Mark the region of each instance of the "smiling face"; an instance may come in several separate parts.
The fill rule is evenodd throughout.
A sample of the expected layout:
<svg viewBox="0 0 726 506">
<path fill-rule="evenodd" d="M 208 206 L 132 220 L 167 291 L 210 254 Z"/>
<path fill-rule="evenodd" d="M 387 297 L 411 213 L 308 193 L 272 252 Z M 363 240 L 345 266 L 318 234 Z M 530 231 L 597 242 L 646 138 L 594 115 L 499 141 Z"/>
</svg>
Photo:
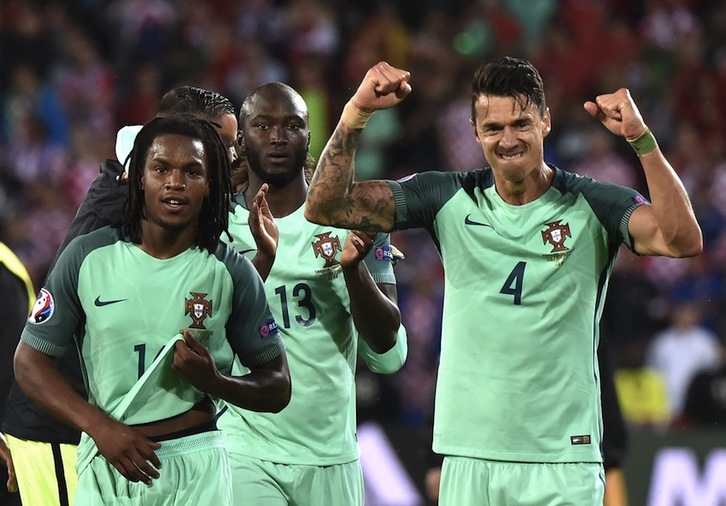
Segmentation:
<svg viewBox="0 0 726 506">
<path fill-rule="evenodd" d="M 537 177 L 540 172 L 546 170 L 543 158 L 543 143 L 551 128 L 551 118 L 548 108 L 542 115 L 537 107 L 531 103 L 523 107 L 524 102 L 511 97 L 482 94 L 478 97 L 474 105 L 475 113 L 474 127 L 476 139 L 482 148 L 487 161 L 492 168 L 495 178 L 514 185 L 525 184 L 530 177 Z"/>
<path fill-rule="evenodd" d="M 242 135 L 241 146 L 247 158 L 251 172 L 251 177 L 257 177 L 262 183 L 266 182 L 273 186 L 283 186 L 295 179 L 303 177 L 303 170 L 308 151 L 310 139 L 308 124 L 308 110 L 302 98 L 292 90 L 273 84 L 261 87 L 249 102 L 245 104 L 246 114 L 243 122 L 240 126 Z"/>
<path fill-rule="evenodd" d="M 155 229 L 174 234 L 189 234 L 190 240 L 195 237 L 199 215 L 205 199 L 209 194 L 209 189 L 204 146 L 201 140 L 178 134 L 163 134 L 156 137 L 147 152 L 140 186 L 144 192 L 145 221 Z"/>
</svg>

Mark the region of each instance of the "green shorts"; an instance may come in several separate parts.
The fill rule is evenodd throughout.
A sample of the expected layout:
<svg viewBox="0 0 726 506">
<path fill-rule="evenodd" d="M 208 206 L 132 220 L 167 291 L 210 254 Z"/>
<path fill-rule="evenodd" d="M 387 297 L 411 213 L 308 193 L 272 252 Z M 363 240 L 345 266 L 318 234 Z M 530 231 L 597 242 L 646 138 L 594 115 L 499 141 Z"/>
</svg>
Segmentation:
<svg viewBox="0 0 726 506">
<path fill-rule="evenodd" d="M 364 506 L 364 490 L 361 466 L 358 460 L 344 464 L 324 466 L 280 464 L 230 453 L 230 457 L 235 504 L 262 506 L 329 506 L 333 505 Z"/>
<path fill-rule="evenodd" d="M 493 461 L 471 458 L 446 456 L 444 460 L 441 477 L 439 506 L 499 506 L 503 505 L 534 506 L 602 506 L 605 483 L 603 467 L 597 463 L 524 463 Z"/>
<path fill-rule="evenodd" d="M 15 472 L 22 503 L 26 505 L 72 505 L 78 480 L 75 468 L 76 458 L 76 446 L 69 444 L 54 444 L 43 442 L 19 439 L 6 434 L 7 445 L 12 455 Z"/>
<path fill-rule="evenodd" d="M 138 482 L 132 482 L 123 477 L 108 461 L 99 454 L 91 462 L 80 474 L 76 496 L 76 504 L 86 506 L 160 506 L 199 505 L 232 506 L 231 478 L 229 464 L 220 431 L 210 431 L 161 442 L 162 446 L 156 453 L 162 464 L 159 478 L 153 481 L 151 486 Z"/>
</svg>

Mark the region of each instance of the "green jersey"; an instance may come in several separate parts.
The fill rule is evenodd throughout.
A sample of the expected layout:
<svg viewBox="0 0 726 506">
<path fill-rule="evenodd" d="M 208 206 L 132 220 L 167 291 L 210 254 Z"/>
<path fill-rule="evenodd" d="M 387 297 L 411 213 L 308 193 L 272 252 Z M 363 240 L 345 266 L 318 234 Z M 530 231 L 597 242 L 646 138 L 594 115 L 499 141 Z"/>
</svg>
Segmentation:
<svg viewBox="0 0 726 506">
<path fill-rule="evenodd" d="M 612 264 L 622 242 L 632 248 L 627 226 L 631 213 L 646 200 L 633 190 L 574 175 L 553 167 L 555 174 L 551 187 L 537 200 L 521 206 L 507 204 L 496 192 L 491 168 L 464 173 L 438 172 L 422 173 L 391 184 L 396 205 L 396 230 L 422 226 L 429 231 L 440 253 L 445 273 L 441 352 L 435 402 L 434 451 L 442 454 L 505 461 L 532 462 L 601 462 L 600 444 L 602 432 L 599 377 L 596 354 L 599 336 L 599 323 Z"/>
<path fill-rule="evenodd" d="M 393 372 L 402 366 L 406 352 L 406 335 L 399 332 L 397 345 L 383 355 L 377 355 L 358 338 L 350 311 L 350 300 L 338 259 L 349 231 L 310 223 L 304 217 L 304 206 L 289 215 L 275 220 L 279 231 L 279 242 L 275 262 L 265 282 L 265 288 L 272 311 L 285 343 L 293 387 L 290 404 L 278 414 L 252 412 L 231 406 L 217 421 L 228 442 L 228 451 L 283 464 L 330 465 L 350 462 L 360 457 L 356 440 L 355 387 L 356 360 L 359 350 L 373 372 Z M 379 234 L 365 261 L 375 283 L 395 284 L 392 266 L 388 234 Z M 254 255 L 256 246 L 248 225 L 249 211 L 245 207 L 244 196 L 240 194 L 236 198 L 229 226 L 235 248 L 248 255 Z"/>
<path fill-rule="evenodd" d="M 59 258 L 39 294 L 21 338 L 28 345 L 49 355 L 58 356 L 72 343 L 74 333 L 78 338 L 90 402 L 110 414 L 142 375 L 165 344 L 186 327 L 209 349 L 220 372 L 230 374 L 234 355 L 249 366 L 264 363 L 282 354 L 283 346 L 265 298 L 261 279 L 250 262 L 224 243 L 212 254 L 195 246 L 169 259 L 156 259 L 122 236 L 120 229 L 105 227 L 73 240 Z M 147 404 L 126 423 L 140 424 L 167 418 L 183 413 L 189 405 L 180 398 L 194 391 L 198 401 L 205 395 L 174 374 L 168 374 L 174 388 L 184 388 L 177 401 Z"/>
</svg>

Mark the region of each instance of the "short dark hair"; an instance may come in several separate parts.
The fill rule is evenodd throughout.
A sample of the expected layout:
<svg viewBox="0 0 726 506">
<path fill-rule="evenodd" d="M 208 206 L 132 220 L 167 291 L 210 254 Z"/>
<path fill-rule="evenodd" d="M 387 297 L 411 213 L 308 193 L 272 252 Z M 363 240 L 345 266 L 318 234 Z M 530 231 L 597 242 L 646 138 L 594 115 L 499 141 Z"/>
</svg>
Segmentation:
<svg viewBox="0 0 726 506">
<path fill-rule="evenodd" d="M 211 118 L 215 118 L 230 114 L 235 115 L 235 107 L 229 99 L 217 92 L 192 86 L 185 85 L 178 87 L 167 92 L 162 98 L 157 111 L 157 116 L 167 116 L 173 114 L 188 114 L 199 117 Z"/>
<path fill-rule="evenodd" d="M 523 108 L 534 105 L 543 117 L 546 110 L 546 105 L 543 81 L 538 71 L 529 61 L 519 58 L 505 56 L 481 65 L 475 72 L 472 84 L 471 109 L 471 119 L 476 120 L 476 102 L 481 95 L 489 95 L 514 98 Z"/>
<path fill-rule="evenodd" d="M 288 97 L 290 101 L 297 100 L 301 101 L 305 106 L 307 113 L 307 106 L 302 96 L 292 87 L 282 82 L 269 82 L 259 86 L 249 94 L 245 98 L 241 106 L 238 118 L 238 122 L 241 129 L 245 122 L 246 118 L 249 114 L 253 102 L 257 97 L 260 94 L 268 90 L 276 90 Z"/>
<path fill-rule="evenodd" d="M 148 152 L 156 138 L 165 134 L 177 134 L 200 140 L 204 146 L 209 187 L 209 197 L 204 201 L 199 218 L 197 234 L 194 243 L 213 254 L 218 247 L 221 234 L 227 231 L 230 196 L 232 195 L 230 162 L 227 155 L 227 151 L 214 125 L 210 121 L 185 114 L 176 114 L 165 117 L 157 117 L 145 124 L 135 138 L 133 150 L 130 155 L 129 174 L 129 195 L 124 206 L 122 226 L 123 231 L 136 244 L 141 243 L 141 222 L 145 218 L 144 193 L 141 184 Z"/>
</svg>

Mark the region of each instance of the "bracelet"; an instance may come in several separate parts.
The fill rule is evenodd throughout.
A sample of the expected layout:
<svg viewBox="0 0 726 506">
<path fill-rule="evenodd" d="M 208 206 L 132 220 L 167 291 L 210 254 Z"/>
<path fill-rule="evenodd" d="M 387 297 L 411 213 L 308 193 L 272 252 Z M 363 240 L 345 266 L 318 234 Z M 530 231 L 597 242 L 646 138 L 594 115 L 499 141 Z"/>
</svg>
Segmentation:
<svg viewBox="0 0 726 506">
<path fill-rule="evenodd" d="M 659 147 L 653 134 L 649 128 L 646 128 L 645 132 L 635 139 L 627 141 L 639 157 L 649 154 Z"/>
<path fill-rule="evenodd" d="M 366 112 L 357 107 L 354 103 L 350 101 L 345 104 L 340 120 L 340 121 L 353 129 L 363 129 L 374 112 Z"/>
</svg>

